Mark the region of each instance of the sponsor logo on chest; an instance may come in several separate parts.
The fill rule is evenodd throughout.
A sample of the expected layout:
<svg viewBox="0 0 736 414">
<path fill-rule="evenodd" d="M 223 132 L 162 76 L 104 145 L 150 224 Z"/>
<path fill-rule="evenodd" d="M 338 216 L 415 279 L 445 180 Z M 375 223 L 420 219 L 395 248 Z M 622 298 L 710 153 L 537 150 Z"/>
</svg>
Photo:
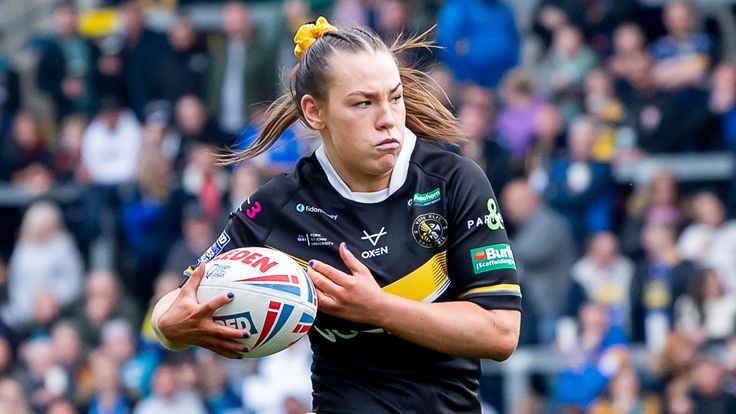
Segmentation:
<svg viewBox="0 0 736 414">
<path fill-rule="evenodd" d="M 432 204 L 440 200 L 441 196 L 440 187 L 425 193 L 415 193 L 412 198 L 408 202 L 408 206 L 424 206 Z"/>
<path fill-rule="evenodd" d="M 380 228 L 379 232 L 373 234 L 369 234 L 367 230 L 363 230 L 364 235 L 360 240 L 366 240 L 370 242 L 373 247 L 372 249 L 365 250 L 361 252 L 361 257 L 365 259 L 376 257 L 389 253 L 389 249 L 386 245 L 377 247 L 378 244 L 382 236 L 386 235 L 385 226 Z"/>
<path fill-rule="evenodd" d="M 300 213 L 305 213 L 320 214 L 325 216 L 335 221 L 339 218 L 337 214 L 331 214 L 325 211 L 321 208 L 309 205 L 304 204 L 300 203 L 295 206 L 295 210 Z"/>
</svg>

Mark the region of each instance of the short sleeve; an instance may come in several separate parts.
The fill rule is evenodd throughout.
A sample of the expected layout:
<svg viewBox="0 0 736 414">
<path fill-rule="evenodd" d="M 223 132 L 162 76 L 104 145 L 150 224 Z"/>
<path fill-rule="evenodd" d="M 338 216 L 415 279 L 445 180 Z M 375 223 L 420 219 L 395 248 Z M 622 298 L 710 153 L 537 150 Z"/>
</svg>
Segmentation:
<svg viewBox="0 0 736 414">
<path fill-rule="evenodd" d="M 447 253 L 448 269 L 454 291 L 458 299 L 472 301 L 488 309 L 521 309 L 521 294 L 512 247 L 509 242 L 506 232 L 498 201 L 484 172 L 474 162 L 461 157 L 460 165 L 448 182 L 448 193 L 453 196 L 449 198 L 448 217 L 450 240 Z"/>
<path fill-rule="evenodd" d="M 263 197 L 263 191 L 259 191 L 245 201 L 237 210 L 230 213 L 229 220 L 225 227 L 209 248 L 199 257 L 198 262 L 208 262 L 221 253 L 237 248 L 249 246 L 259 246 L 263 244 L 270 230 L 268 223 L 274 222 L 270 219 L 277 213 L 277 208 Z M 185 269 L 180 286 L 184 284 L 196 267 L 197 262 Z"/>
</svg>

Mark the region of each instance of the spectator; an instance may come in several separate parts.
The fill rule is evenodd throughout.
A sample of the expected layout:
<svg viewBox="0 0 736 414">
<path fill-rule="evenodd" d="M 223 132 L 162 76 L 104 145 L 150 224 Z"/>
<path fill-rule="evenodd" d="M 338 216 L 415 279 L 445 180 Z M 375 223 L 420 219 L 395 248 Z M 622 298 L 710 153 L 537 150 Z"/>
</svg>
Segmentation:
<svg viewBox="0 0 736 414">
<path fill-rule="evenodd" d="M 675 331 L 672 331 L 666 335 L 664 348 L 656 352 L 650 360 L 651 389 L 661 395 L 665 393 L 670 394 L 681 391 L 686 393 L 689 382 L 691 372 L 696 351 L 696 346 L 693 340 Z"/>
<path fill-rule="evenodd" d="M 697 11 L 691 3 L 685 0 L 671 0 L 664 6 L 663 17 L 668 34 L 656 40 L 652 47 L 652 52 L 656 63 L 654 69 L 654 77 L 655 83 L 658 87 L 675 91 L 681 91 L 691 88 L 701 88 L 704 84 L 709 67 L 714 56 L 713 43 L 706 33 L 696 32 L 696 23 Z"/>
<path fill-rule="evenodd" d="M 83 137 L 82 150 L 82 165 L 89 175 L 91 185 L 84 194 L 82 202 L 87 218 L 80 230 L 83 246 L 89 246 L 98 236 L 112 237 L 110 234 L 116 223 L 116 211 L 125 200 L 130 197 L 129 193 L 135 177 L 143 140 L 141 126 L 131 111 L 122 108 L 117 98 L 113 96 L 102 97 L 99 112 L 86 129 Z"/>
<path fill-rule="evenodd" d="M 168 363 L 162 363 L 156 369 L 152 381 L 152 394 L 138 402 L 133 410 L 133 414 L 157 414 L 165 412 L 174 412 L 178 414 L 203 414 L 207 412 L 205 407 L 201 399 L 193 393 L 180 390 L 177 379 L 175 366 Z"/>
<path fill-rule="evenodd" d="M 99 56 L 99 51 L 91 41 L 82 37 L 78 32 L 78 20 L 76 8 L 72 1 L 63 1 L 54 11 L 57 33 L 43 53 L 38 64 L 37 82 L 40 89 L 49 95 L 54 105 L 57 122 L 74 112 L 92 116 L 96 104 L 97 94 L 96 84 L 97 80 L 96 62 Z"/>
<path fill-rule="evenodd" d="M 52 172 L 53 162 L 53 156 L 48 150 L 36 119 L 28 112 L 21 112 L 17 114 L 13 122 L 10 139 L 3 138 L 0 142 L 0 180 L 21 188 L 32 194 L 40 194 L 49 189 L 54 182 L 54 177 Z"/>
<path fill-rule="evenodd" d="M 102 326 L 108 321 L 117 318 L 124 318 L 136 324 L 140 319 L 140 313 L 137 309 L 135 303 L 126 294 L 120 285 L 116 274 L 107 270 L 95 270 L 88 275 L 85 282 L 85 292 L 84 297 L 77 301 L 68 311 L 69 316 L 80 323 L 80 335 L 82 340 L 88 348 L 94 348 L 100 343 Z"/>
<path fill-rule="evenodd" d="M 8 56 L 0 53 L 0 136 L 5 135 L 10 127 L 11 123 L 20 107 L 21 102 L 20 85 L 20 81 L 19 76 Z M 0 34 L 0 42 L 3 38 L 1 32 Z"/>
<path fill-rule="evenodd" d="M 583 107 L 586 113 L 594 119 L 599 126 L 598 137 L 595 142 L 592 155 L 595 159 L 607 162 L 614 160 L 618 143 L 617 139 L 620 135 L 620 129 L 625 119 L 625 109 L 622 102 L 615 94 L 612 76 L 605 69 L 598 67 L 592 69 L 586 74 L 584 84 L 584 102 Z"/>
<path fill-rule="evenodd" d="M 81 256 L 74 243 L 67 233 L 62 221 L 61 213 L 58 207 L 47 202 L 37 202 L 26 211 L 20 230 L 20 235 L 9 261 L 8 302 L 1 309 L 3 321 L 15 329 L 32 328 L 31 324 L 44 324 L 53 320 L 59 314 L 59 308 L 69 304 L 77 298 L 81 292 L 82 264 Z"/>
<path fill-rule="evenodd" d="M 59 136 L 57 140 L 57 147 L 54 153 L 54 170 L 57 180 L 61 183 L 85 183 L 89 181 L 87 171 L 82 168 L 82 146 L 84 134 L 87 127 L 87 121 L 84 117 L 77 115 L 70 115 L 63 119 L 60 126 Z"/>
<path fill-rule="evenodd" d="M 622 242 L 623 252 L 628 256 L 637 259 L 643 254 L 641 242 L 641 231 L 646 223 L 659 223 L 676 227 L 680 226 L 681 214 L 679 204 L 679 195 L 678 184 L 673 174 L 667 171 L 663 170 L 654 174 L 646 185 L 638 188 L 628 201 L 627 212 L 622 234 Z"/>
<path fill-rule="evenodd" d="M 535 127 L 534 122 L 544 104 L 544 100 L 537 94 L 531 74 L 523 69 L 514 69 L 506 75 L 500 89 L 501 98 L 503 105 L 498 118 L 498 133 L 506 141 L 512 156 L 516 160 L 523 159 L 530 146 Z"/>
<path fill-rule="evenodd" d="M 640 26 L 634 23 L 624 23 L 615 28 L 613 39 L 613 52 L 608 59 L 607 64 L 608 69 L 617 81 L 630 78 L 635 73 L 632 73 L 632 66 L 628 63 L 635 59 L 640 55 L 646 51 L 647 43 L 645 35 Z"/>
<path fill-rule="evenodd" d="M 230 186 L 225 198 L 225 204 L 224 209 L 227 211 L 233 211 L 239 208 L 246 199 L 252 195 L 257 189 L 259 185 L 259 176 L 258 171 L 253 165 L 247 164 L 240 164 L 233 172 L 230 178 Z"/>
<path fill-rule="evenodd" d="M 553 341 L 557 322 L 566 310 L 568 294 L 571 282 L 569 271 L 575 256 L 575 248 L 573 236 L 565 219 L 542 203 L 537 194 L 523 180 L 515 180 L 507 184 L 501 196 L 504 215 L 509 222 L 517 227 L 512 239 L 517 266 L 522 282 L 526 311 L 522 315 L 525 320 L 522 324 L 522 340 L 523 344 L 536 341 L 547 345 Z"/>
<path fill-rule="evenodd" d="M 553 161 L 559 157 L 559 152 L 565 144 L 567 140 L 566 135 L 566 126 L 561 112 L 557 106 L 553 104 L 545 104 L 538 112 L 534 123 L 535 127 L 535 132 L 532 140 L 531 147 L 525 156 L 523 170 L 525 175 L 528 177 L 530 185 L 539 193 L 543 192 L 549 182 L 549 174 Z"/>
<path fill-rule="evenodd" d="M 595 52 L 585 43 L 582 33 L 579 28 L 569 25 L 563 25 L 554 31 L 553 45 L 541 67 L 538 71 L 540 88 L 558 99 L 565 101 L 575 100 L 581 89 L 585 73 L 592 68 L 596 60 Z"/>
<path fill-rule="evenodd" d="M 103 186 L 115 186 L 132 183 L 135 177 L 138 159 L 142 144 L 142 132 L 141 125 L 130 111 L 122 108 L 117 98 L 113 96 L 106 96 L 101 99 L 101 104 L 98 113 L 84 132 L 82 151 L 82 164 L 89 173 L 92 184 Z"/>
<path fill-rule="evenodd" d="M 666 401 L 665 408 L 669 414 L 695 414 L 693 401 L 688 393 L 690 381 L 684 377 L 669 384 L 666 391 Z"/>
<path fill-rule="evenodd" d="M 611 48 L 611 39 L 614 28 L 623 22 L 636 16 L 638 7 L 637 2 L 633 0 L 627 0 L 611 2 L 603 0 L 584 1 L 576 0 L 546 0 L 541 2 L 538 14 L 538 20 L 536 31 L 548 39 L 554 31 L 563 23 L 571 24 L 580 28 L 584 36 L 599 54 L 607 54 Z M 549 39 L 544 45 L 549 46 Z"/>
<path fill-rule="evenodd" d="M 158 353 L 148 351 L 136 352 L 136 335 L 129 321 L 122 319 L 114 319 L 105 323 L 102 329 L 100 350 L 105 354 L 113 358 L 117 366 L 115 372 L 119 371 L 120 384 L 116 384 L 125 389 L 126 394 L 137 399 L 146 395 L 150 392 L 149 384 L 155 368 L 159 361 Z"/>
<path fill-rule="evenodd" d="M 57 399 L 52 402 L 47 409 L 46 414 L 77 414 L 80 412 L 77 408 L 71 401 L 67 399 L 61 398 L 62 399 Z"/>
<path fill-rule="evenodd" d="M 54 325 L 51 331 L 51 342 L 53 347 L 56 351 L 56 361 L 65 371 L 69 375 L 70 381 L 70 395 L 76 395 L 78 386 L 82 381 L 82 374 L 84 367 L 83 355 L 86 351 L 80 337 L 78 329 L 74 322 L 67 320 L 61 320 Z"/>
<path fill-rule="evenodd" d="M 168 161 L 176 162 L 181 156 L 181 152 L 183 148 L 181 135 L 173 128 L 173 105 L 163 99 L 150 102 L 145 109 L 146 115 L 145 122 L 143 126 L 143 145 L 146 149 L 160 154 Z"/>
<path fill-rule="evenodd" d="M 161 92 L 160 98 L 172 104 L 185 95 L 191 94 L 201 98 L 204 94 L 204 89 L 206 78 L 210 63 L 210 58 L 206 52 L 205 44 L 199 40 L 199 36 L 190 20 L 185 17 L 178 17 L 170 26 L 167 33 L 168 44 L 167 53 L 162 56 L 155 69 L 158 71 L 155 75 L 154 83 L 160 88 Z"/>
<path fill-rule="evenodd" d="M 675 326 L 680 332 L 693 338 L 697 343 L 706 342 L 724 342 L 728 338 L 733 335 L 736 327 L 736 293 L 726 291 L 716 270 L 706 268 L 697 272 L 690 280 L 689 292 L 680 297 L 675 303 Z"/>
<path fill-rule="evenodd" d="M 174 179 L 171 164 L 157 150 L 149 150 L 142 154 L 138 167 L 137 179 L 129 200 L 120 207 L 120 221 L 123 225 L 123 235 L 125 239 L 125 252 L 129 259 L 128 269 L 133 276 L 127 281 L 129 290 L 135 294 L 141 303 L 147 303 L 152 291 L 152 280 L 160 271 L 166 254 L 177 235 L 181 220 L 181 212 L 172 188 Z"/>
<path fill-rule="evenodd" d="M 693 412 L 698 413 L 704 413 L 723 414 L 736 412 L 736 397 L 725 389 L 725 374 L 724 369 L 718 361 L 708 356 L 703 356 L 698 359 L 694 367 L 693 378 L 694 387 L 691 392 L 691 396 L 693 403 Z"/>
<path fill-rule="evenodd" d="M 15 366 L 15 355 L 11 341 L 8 336 L 0 336 L 0 378 L 13 375 L 15 372 L 16 367 Z"/>
<path fill-rule="evenodd" d="M 706 191 L 696 194 L 691 200 L 692 223 L 687 226 L 681 233 L 677 242 L 679 254 L 685 259 L 690 260 L 698 264 L 703 264 L 707 259 L 712 246 L 713 240 L 725 221 L 725 207 L 721 201 L 715 193 Z"/>
<path fill-rule="evenodd" d="M 655 80 L 651 57 L 647 54 L 641 53 L 630 57 L 627 62 L 629 74 L 627 81 L 632 89 L 626 101 L 629 110 L 627 125 L 635 131 L 635 142 L 631 144 L 636 146 L 641 153 L 648 154 L 682 152 L 691 148 L 692 140 L 691 131 L 687 131 L 681 124 L 686 117 L 675 96 L 667 91 L 658 89 Z"/>
<path fill-rule="evenodd" d="M 445 2 L 439 10 L 437 20 L 438 31 L 437 42 L 442 47 L 440 57 L 442 61 L 450 70 L 458 81 L 475 83 L 481 86 L 492 88 L 497 86 L 507 71 L 515 66 L 519 60 L 520 39 L 511 9 L 500 0 L 487 0 L 475 2 L 469 2 L 461 0 L 451 0 Z"/>
<path fill-rule="evenodd" d="M 609 382 L 608 389 L 605 396 L 594 403 L 590 410 L 590 414 L 632 414 L 636 413 L 645 414 L 661 413 L 661 401 L 654 395 L 646 395 L 642 392 L 640 379 L 635 367 L 625 364 Z"/>
<path fill-rule="evenodd" d="M 634 273 L 634 266 L 632 261 L 619 253 L 618 239 L 615 234 L 608 232 L 600 232 L 590 236 L 587 252 L 583 257 L 575 263 L 572 269 L 572 277 L 575 282 L 580 285 L 585 293 L 586 301 L 601 305 L 607 312 L 611 325 L 618 326 L 630 332 L 629 318 L 630 314 L 630 305 L 629 292 Z"/>
<path fill-rule="evenodd" d="M 228 377 L 223 360 L 213 353 L 207 352 L 198 352 L 196 355 L 196 367 L 208 410 L 212 414 L 224 414 L 242 408 L 242 404 L 239 397 L 235 393 L 228 382 Z M 292 366 L 288 371 L 295 374 Z M 292 363 L 297 362 L 292 359 Z M 272 389 L 269 393 L 273 393 Z"/>
<path fill-rule="evenodd" d="M 311 364 L 311 355 L 307 341 L 301 341 L 286 350 L 259 360 L 257 373 L 246 378 L 243 384 L 243 405 L 249 409 L 259 413 L 266 414 L 284 412 L 301 412 L 308 408 L 311 397 L 311 384 L 306 380 L 309 376 L 309 368 Z M 288 404 L 295 404 L 301 408 L 299 411 L 287 411 Z M 287 370 L 294 374 L 287 377 L 282 376 Z"/>
<path fill-rule="evenodd" d="M 723 138 L 726 148 L 732 151 L 736 151 L 736 68 L 733 64 L 722 63 L 713 70 L 708 106 L 712 114 L 716 116 L 721 129 Z"/>
<path fill-rule="evenodd" d="M 0 378 L 0 412 L 6 413 L 23 414 L 31 414 L 32 412 L 28 403 L 23 389 L 20 383 L 15 379 L 11 377 Z"/>
<path fill-rule="evenodd" d="M 193 95 L 184 95 L 176 102 L 175 109 L 175 122 L 174 127 L 176 131 L 180 136 L 181 144 L 179 152 L 176 158 L 177 164 L 177 168 L 181 169 L 184 161 L 191 151 L 193 147 L 202 144 L 207 144 L 220 147 L 230 146 L 232 137 L 222 132 L 215 121 L 210 119 L 205 107 L 200 99 Z"/>
<path fill-rule="evenodd" d="M 545 191 L 545 198 L 550 205 L 568 220 L 579 244 L 592 232 L 603 231 L 612 229 L 613 181 L 610 165 L 592 159 L 593 146 L 597 136 L 597 125 L 590 118 L 580 118 L 573 123 L 568 140 L 569 154 L 554 161 L 549 174 L 549 183 Z"/>
<path fill-rule="evenodd" d="M 94 392 L 89 403 L 88 414 L 103 414 L 108 413 L 121 414 L 130 413 L 131 403 L 120 383 L 119 376 L 119 362 L 112 356 L 100 351 L 96 351 L 90 355 L 90 363 L 93 379 L 94 377 Z"/>
<path fill-rule="evenodd" d="M 186 195 L 196 199 L 203 209 L 207 219 L 214 223 L 220 216 L 222 204 L 222 197 L 227 188 L 228 179 L 225 173 L 221 168 L 216 166 L 216 160 L 214 154 L 214 148 L 210 146 L 201 144 L 193 147 L 189 154 L 187 163 L 181 176 L 181 189 Z"/>
<path fill-rule="evenodd" d="M 25 366 L 18 376 L 34 412 L 42 412 L 57 398 L 70 395 L 70 381 L 69 374 L 55 362 L 55 351 L 50 340 L 45 337 L 40 337 L 25 343 L 20 352 Z"/>
<path fill-rule="evenodd" d="M 259 37 L 260 31 L 255 29 L 252 24 L 250 11 L 245 4 L 235 1 L 229 1 L 223 6 L 222 27 L 226 38 L 213 38 L 209 51 L 212 61 L 209 79 L 207 105 L 212 116 L 218 118 L 220 128 L 228 134 L 239 133 L 250 117 L 249 112 L 252 104 L 272 100 L 277 91 L 278 83 L 278 76 L 273 55 L 275 44 L 271 44 L 264 38 Z"/>
<path fill-rule="evenodd" d="M 646 255 L 638 262 L 631 292 L 633 337 L 640 342 L 645 340 L 650 350 L 660 349 L 664 344 L 665 335 L 673 326 L 674 321 L 673 317 L 674 303 L 686 291 L 689 281 L 695 270 L 692 263 L 683 259 L 679 256 L 675 242 L 676 233 L 674 228 L 666 224 L 648 223 L 642 231 L 642 242 Z"/>
<path fill-rule="evenodd" d="M 216 235 L 211 221 L 207 219 L 203 209 L 195 203 L 191 203 L 185 207 L 183 217 L 183 233 L 182 238 L 176 241 L 168 253 L 163 270 L 166 272 L 181 273 L 189 266 L 194 265 L 199 258 L 208 248 Z M 243 203 L 242 202 L 237 205 L 236 209 Z"/>
<path fill-rule="evenodd" d="M 491 90 L 475 85 L 468 85 L 464 90 L 462 96 L 463 100 L 458 115 L 463 129 L 464 135 L 468 141 L 463 144 L 460 149 L 461 154 L 472 159 L 484 169 L 495 191 L 499 193 L 511 177 L 511 168 L 509 152 L 499 140 L 495 126 L 496 110 L 494 97 Z"/>
<path fill-rule="evenodd" d="M 168 45 L 164 36 L 159 33 L 153 31 L 146 26 L 145 17 L 140 5 L 136 1 L 127 0 L 121 8 L 125 35 L 122 53 L 123 61 L 123 72 L 127 94 L 127 104 L 133 111 L 139 122 L 143 122 L 145 115 L 145 107 L 150 101 L 162 98 L 161 86 L 155 82 L 161 61 L 160 57 L 168 53 Z"/>
<path fill-rule="evenodd" d="M 617 375 L 629 358 L 627 345 L 628 340 L 620 327 L 611 324 L 604 306 L 589 303 L 582 306 L 579 313 L 580 327 L 580 336 L 579 347 L 571 354 L 569 366 L 561 372 L 557 379 L 555 394 L 555 401 L 562 406 L 573 405 L 587 410 L 596 399 L 602 396 L 611 379 Z"/>
</svg>

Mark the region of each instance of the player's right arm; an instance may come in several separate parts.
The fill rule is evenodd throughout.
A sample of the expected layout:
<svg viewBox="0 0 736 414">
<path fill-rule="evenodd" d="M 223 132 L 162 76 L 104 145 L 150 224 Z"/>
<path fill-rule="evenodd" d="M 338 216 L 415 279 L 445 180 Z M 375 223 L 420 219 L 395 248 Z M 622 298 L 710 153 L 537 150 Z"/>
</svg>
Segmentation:
<svg viewBox="0 0 736 414">
<path fill-rule="evenodd" d="M 241 352 L 245 351 L 244 345 L 235 340 L 248 337 L 248 331 L 228 327 L 215 323 L 212 318 L 215 311 L 233 300 L 234 295 L 230 293 L 220 295 L 203 304 L 199 304 L 197 300 L 197 289 L 204 273 L 204 265 L 202 262 L 191 275 L 182 287 L 172 291 L 163 296 L 156 304 L 152 313 L 151 322 L 154 332 L 161 343 L 170 350 L 179 351 L 185 349 L 190 345 L 201 346 L 228 358 L 239 358 Z"/>
<path fill-rule="evenodd" d="M 156 304 L 152 313 L 151 322 L 154 333 L 164 347 L 176 351 L 185 349 L 191 345 L 201 346 L 228 358 L 239 358 L 242 352 L 247 352 L 247 347 L 236 340 L 248 337 L 248 331 L 223 326 L 213 322 L 212 317 L 218 309 L 233 300 L 234 295 L 223 294 L 212 299 L 208 302 L 200 304 L 197 299 L 197 290 L 204 273 L 204 264 L 223 252 L 239 247 L 261 245 L 269 230 L 273 210 L 267 211 L 264 191 L 260 190 L 236 211 L 232 213 L 229 223 L 214 243 L 202 256 L 196 269 L 190 267 L 184 274 L 185 279 L 179 288 L 164 295 Z"/>
</svg>

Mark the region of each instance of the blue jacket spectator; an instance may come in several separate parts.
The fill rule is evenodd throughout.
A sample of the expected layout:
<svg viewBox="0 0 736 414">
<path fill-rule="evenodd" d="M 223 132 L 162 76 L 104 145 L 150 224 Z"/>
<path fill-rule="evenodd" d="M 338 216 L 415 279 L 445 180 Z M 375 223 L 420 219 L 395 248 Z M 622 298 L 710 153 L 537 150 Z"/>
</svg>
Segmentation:
<svg viewBox="0 0 736 414">
<path fill-rule="evenodd" d="M 588 233 L 592 232 L 610 230 L 612 226 L 613 190 L 613 181 L 610 165 L 591 159 L 591 153 L 596 132 L 595 124 L 588 119 L 583 118 L 573 123 L 569 140 L 570 155 L 557 160 L 552 165 L 549 177 L 549 183 L 545 193 L 546 199 L 552 207 L 565 216 L 569 222 L 578 241 L 582 242 Z"/>
<path fill-rule="evenodd" d="M 582 408 L 587 408 L 598 397 L 602 395 L 611 378 L 615 375 L 628 358 L 627 339 L 621 327 L 609 324 L 606 311 L 603 306 L 595 304 L 586 304 L 581 308 L 579 317 L 581 325 L 579 348 L 573 351 L 571 358 L 570 366 L 561 373 L 557 379 L 555 394 L 556 402 L 564 406 L 572 405 Z"/>
<path fill-rule="evenodd" d="M 471 81 L 485 87 L 495 87 L 508 69 L 514 67 L 519 61 L 520 40 L 511 9 L 502 2 L 497 0 L 466 1 L 462 0 L 448 0 L 439 11 L 437 41 L 442 47 L 440 57 L 459 81 Z"/>
</svg>

